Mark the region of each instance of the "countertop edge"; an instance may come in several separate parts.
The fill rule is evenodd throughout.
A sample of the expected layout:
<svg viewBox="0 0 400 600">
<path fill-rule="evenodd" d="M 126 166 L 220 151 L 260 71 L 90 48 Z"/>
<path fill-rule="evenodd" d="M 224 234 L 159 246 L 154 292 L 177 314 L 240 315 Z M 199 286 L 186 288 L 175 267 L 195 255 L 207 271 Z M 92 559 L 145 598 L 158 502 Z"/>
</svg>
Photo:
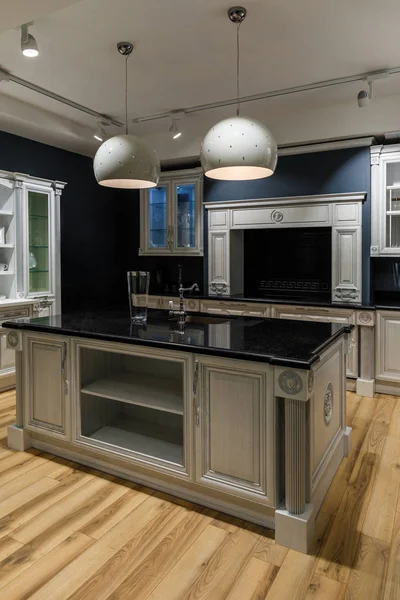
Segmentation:
<svg viewBox="0 0 400 600">
<path fill-rule="evenodd" d="M 121 337 L 108 334 L 103 334 L 74 330 L 65 328 L 53 327 L 48 325 L 33 324 L 15 321 L 6 321 L 1 325 L 6 329 L 13 329 L 37 332 L 45 334 L 62 335 L 79 338 L 100 340 L 102 341 L 149 347 L 162 348 L 166 348 L 177 351 L 208 355 L 240 360 L 245 360 L 251 362 L 257 362 L 279 366 L 309 370 L 312 368 L 313 364 L 319 360 L 321 352 L 342 336 L 350 333 L 355 325 L 344 325 L 339 331 L 335 333 L 315 350 L 312 356 L 309 360 L 305 360 L 290 358 L 286 359 L 282 357 L 271 355 L 264 355 L 255 353 L 217 348 L 202 348 L 198 346 L 187 344 L 183 345 L 172 342 L 168 342 L 149 340 L 144 340 L 140 338 L 133 338 Z"/>
</svg>

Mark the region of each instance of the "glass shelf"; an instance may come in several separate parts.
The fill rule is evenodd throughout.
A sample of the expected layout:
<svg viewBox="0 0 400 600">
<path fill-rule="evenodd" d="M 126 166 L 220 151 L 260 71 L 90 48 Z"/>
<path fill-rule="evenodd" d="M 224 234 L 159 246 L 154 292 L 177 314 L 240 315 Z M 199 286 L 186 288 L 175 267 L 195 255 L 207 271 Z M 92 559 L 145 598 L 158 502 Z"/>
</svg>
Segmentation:
<svg viewBox="0 0 400 600">
<path fill-rule="evenodd" d="M 47 250 L 48 246 L 49 245 L 30 245 L 29 248 L 46 248 Z"/>
<path fill-rule="evenodd" d="M 48 216 L 44 215 L 40 215 L 30 214 L 30 218 L 44 219 L 48 219 Z"/>
<path fill-rule="evenodd" d="M 50 271 L 46 270 L 39 270 L 33 269 L 31 270 L 30 268 L 29 272 L 30 274 L 39 273 L 47 273 Z"/>
</svg>

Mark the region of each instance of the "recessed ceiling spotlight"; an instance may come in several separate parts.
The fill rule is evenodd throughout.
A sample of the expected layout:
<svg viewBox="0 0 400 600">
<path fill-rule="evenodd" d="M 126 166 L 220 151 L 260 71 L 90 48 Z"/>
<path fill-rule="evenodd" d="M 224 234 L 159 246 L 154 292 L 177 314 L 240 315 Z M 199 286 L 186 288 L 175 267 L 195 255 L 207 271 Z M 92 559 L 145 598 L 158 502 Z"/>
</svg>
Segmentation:
<svg viewBox="0 0 400 600">
<path fill-rule="evenodd" d="M 35 38 L 28 32 L 28 27 L 34 23 L 32 22 L 21 25 L 21 51 L 24 56 L 30 58 L 38 57 L 39 53 L 38 45 Z"/>
<path fill-rule="evenodd" d="M 104 141 L 106 137 L 106 133 L 104 127 L 106 124 L 100 120 L 97 123 L 97 125 L 96 130 L 94 134 L 94 138 L 99 141 L 102 142 Z"/>
<path fill-rule="evenodd" d="M 174 139 L 178 139 L 182 134 L 179 127 L 177 125 L 177 119 L 172 119 L 172 123 L 170 127 L 169 128 L 169 132 L 172 133 L 172 138 Z"/>
</svg>

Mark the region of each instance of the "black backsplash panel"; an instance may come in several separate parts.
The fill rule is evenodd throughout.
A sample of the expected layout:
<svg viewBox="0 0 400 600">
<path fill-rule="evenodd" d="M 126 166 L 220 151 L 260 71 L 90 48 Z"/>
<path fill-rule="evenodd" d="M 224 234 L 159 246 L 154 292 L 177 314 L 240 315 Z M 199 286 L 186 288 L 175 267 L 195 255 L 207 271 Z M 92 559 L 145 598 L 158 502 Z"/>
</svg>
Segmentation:
<svg viewBox="0 0 400 600">
<path fill-rule="evenodd" d="M 245 296 L 258 298 L 268 297 L 285 298 L 307 300 L 317 299 L 331 301 L 331 228 L 293 228 L 281 229 L 249 230 L 244 231 L 244 290 Z"/>
<path fill-rule="evenodd" d="M 375 304 L 391 304 L 400 305 L 400 258 L 378 257 L 371 259 L 371 301 Z"/>
</svg>

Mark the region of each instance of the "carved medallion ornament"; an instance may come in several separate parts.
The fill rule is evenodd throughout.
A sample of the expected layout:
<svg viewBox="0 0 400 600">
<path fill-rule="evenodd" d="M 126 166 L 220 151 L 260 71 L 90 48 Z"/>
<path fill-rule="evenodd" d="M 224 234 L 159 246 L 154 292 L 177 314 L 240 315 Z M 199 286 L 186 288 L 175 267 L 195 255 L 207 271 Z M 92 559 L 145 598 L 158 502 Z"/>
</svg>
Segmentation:
<svg viewBox="0 0 400 600">
<path fill-rule="evenodd" d="M 284 216 L 282 212 L 278 210 L 274 210 L 271 215 L 272 220 L 277 223 L 279 223 L 283 221 L 283 216 Z"/>
<path fill-rule="evenodd" d="M 366 312 L 360 312 L 359 315 L 359 321 L 364 324 L 366 324 L 370 322 L 371 321 L 371 317 L 370 313 Z"/>
<path fill-rule="evenodd" d="M 18 346 L 19 342 L 19 338 L 18 333 L 17 333 L 14 331 L 10 331 L 7 335 L 7 340 L 8 344 L 11 348 L 15 348 Z"/>
<path fill-rule="evenodd" d="M 286 394 L 291 395 L 297 395 L 301 391 L 303 386 L 301 378 L 296 372 L 287 370 L 280 374 L 278 379 L 278 383 L 280 387 Z"/>
<path fill-rule="evenodd" d="M 331 383 L 329 383 L 326 389 L 324 397 L 324 422 L 327 427 L 331 421 L 333 413 L 333 404 L 334 396 L 333 387 Z"/>
</svg>

